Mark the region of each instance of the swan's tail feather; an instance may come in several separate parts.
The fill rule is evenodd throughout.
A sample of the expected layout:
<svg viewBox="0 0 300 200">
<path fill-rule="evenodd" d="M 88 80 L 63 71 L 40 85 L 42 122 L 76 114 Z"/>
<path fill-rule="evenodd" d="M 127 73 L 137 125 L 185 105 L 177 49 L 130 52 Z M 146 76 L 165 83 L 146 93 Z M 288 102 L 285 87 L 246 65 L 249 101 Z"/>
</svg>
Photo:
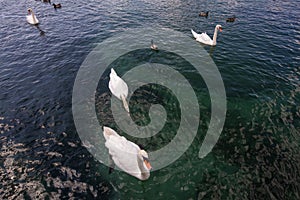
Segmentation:
<svg viewBox="0 0 300 200">
<path fill-rule="evenodd" d="M 129 113 L 129 108 L 128 104 L 124 95 L 121 95 L 121 100 L 122 98 L 123 105 L 126 111 Z"/>
<path fill-rule="evenodd" d="M 192 34 L 195 39 L 197 39 L 198 35 L 196 32 L 191 29 Z"/>
<path fill-rule="evenodd" d="M 105 139 L 108 140 L 111 135 L 118 136 L 119 136 L 114 130 L 108 127 L 104 126 L 103 127 L 103 134 Z"/>
</svg>

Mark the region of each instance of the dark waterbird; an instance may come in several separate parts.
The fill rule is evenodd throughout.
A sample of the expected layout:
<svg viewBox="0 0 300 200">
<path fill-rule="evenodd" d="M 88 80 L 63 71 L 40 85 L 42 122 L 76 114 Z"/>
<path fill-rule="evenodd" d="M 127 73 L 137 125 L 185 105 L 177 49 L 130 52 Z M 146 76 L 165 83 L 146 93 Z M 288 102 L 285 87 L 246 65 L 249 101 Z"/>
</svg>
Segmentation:
<svg viewBox="0 0 300 200">
<path fill-rule="evenodd" d="M 233 17 L 228 18 L 227 17 L 226 22 L 234 22 L 236 18 L 234 15 Z"/>
<path fill-rule="evenodd" d="M 55 9 L 60 8 L 62 7 L 60 3 L 58 4 L 53 4 L 55 3 L 52 4 Z"/>
<path fill-rule="evenodd" d="M 50 3 L 51 5 L 51 0 L 42 0 L 42 2 L 46 3 Z"/>
<path fill-rule="evenodd" d="M 210 11 L 203 12 L 205 11 L 203 11 L 199 13 L 199 16 L 204 17 L 206 17 L 207 19 L 209 12 Z"/>
</svg>

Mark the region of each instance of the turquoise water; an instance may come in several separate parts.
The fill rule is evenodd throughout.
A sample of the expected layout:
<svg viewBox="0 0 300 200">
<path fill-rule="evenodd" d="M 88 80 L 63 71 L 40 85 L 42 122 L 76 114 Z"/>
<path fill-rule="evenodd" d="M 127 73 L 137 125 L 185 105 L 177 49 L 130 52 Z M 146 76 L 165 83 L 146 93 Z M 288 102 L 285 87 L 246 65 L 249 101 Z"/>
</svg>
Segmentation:
<svg viewBox="0 0 300 200">
<path fill-rule="evenodd" d="M 0 107 L 0 136 L 1 152 L 0 163 L 0 199 L 42 199 L 46 198 L 107 199 L 299 199 L 300 193 L 299 145 L 300 109 L 300 80 L 300 17 L 299 1 L 197 1 L 193 0 L 177 1 L 61 1 L 63 8 L 55 10 L 49 4 L 33 0 L 21 1 L 1 1 L 0 70 L 1 102 Z M 142 182 L 122 172 L 116 171 L 108 175 L 108 168 L 93 158 L 82 144 L 75 128 L 72 113 L 72 90 L 76 75 L 82 63 L 92 49 L 106 39 L 130 28 L 149 27 L 167 27 L 191 36 L 190 29 L 212 35 L 215 24 L 222 24 L 224 30 L 218 37 L 218 43 L 216 47 L 203 46 L 218 67 L 223 79 L 227 96 L 227 111 L 226 120 L 221 137 L 211 153 L 203 159 L 198 158 L 199 145 L 202 141 L 209 123 L 210 113 L 210 101 L 205 85 L 200 77 L 191 70 L 175 66 L 193 85 L 200 101 L 201 119 L 197 136 L 190 147 L 178 160 L 167 167 L 152 173 L 149 180 Z M 170 113 L 170 123 L 166 125 L 166 132 L 177 126 L 178 118 L 175 99 L 159 89 L 149 96 L 150 101 L 162 103 Z M 100 123 L 113 124 L 105 103 L 110 96 L 108 89 L 100 90 L 108 80 L 104 77 L 103 84 L 99 83 L 96 106 Z M 153 139 L 141 140 L 130 138 L 149 149 L 155 149 L 168 143 L 175 133 L 170 132 Z M 32 7 L 40 21 L 39 29 L 46 33 L 42 36 L 36 27 L 28 25 L 25 18 L 28 7 Z M 143 59 L 150 62 L 156 59 L 166 63 L 170 57 L 161 54 L 151 54 Z M 147 109 L 133 116 L 137 123 L 144 124 L 148 121 Z M 198 13 L 203 10 L 210 10 L 208 19 L 198 17 Z M 234 15 L 238 18 L 235 23 L 226 23 L 225 19 Z M 127 68 L 118 67 L 118 72 L 125 73 L 132 62 L 128 60 Z M 138 93 L 133 102 L 143 102 Z"/>
</svg>

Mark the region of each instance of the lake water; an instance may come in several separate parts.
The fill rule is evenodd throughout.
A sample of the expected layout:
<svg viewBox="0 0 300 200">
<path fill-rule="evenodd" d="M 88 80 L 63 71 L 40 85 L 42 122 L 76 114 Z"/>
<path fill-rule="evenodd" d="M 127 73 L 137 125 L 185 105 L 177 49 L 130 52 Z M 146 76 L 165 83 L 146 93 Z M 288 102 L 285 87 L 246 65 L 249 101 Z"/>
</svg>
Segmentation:
<svg viewBox="0 0 300 200">
<path fill-rule="evenodd" d="M 47 3 L 32 0 L 20 1 L 13 0 L 7 1 L 1 0 L 0 39 L 0 100 L 0 145 L 1 149 L 0 164 L 0 199 L 170 199 L 300 199 L 300 193 L 300 63 L 300 1 L 261 0 L 253 1 L 218 0 L 214 1 L 179 0 L 149 1 L 143 0 L 61 1 L 62 8 L 55 10 Z M 220 138 L 212 152 L 202 159 L 198 158 L 199 146 L 209 123 L 210 111 L 210 101 L 202 83 L 194 90 L 201 99 L 201 118 L 198 134 L 188 150 L 175 162 L 165 168 L 152 172 L 149 180 L 143 182 L 117 170 L 110 174 L 107 167 L 95 159 L 82 144 L 75 127 L 72 112 L 72 91 L 77 72 L 87 56 L 98 44 L 120 32 L 133 28 L 160 26 L 175 30 L 191 37 L 190 29 L 212 35 L 216 24 L 221 24 L 224 29 L 218 36 L 218 45 L 214 48 L 204 46 L 219 69 L 224 82 L 227 98 L 227 111 L 225 124 Z M 158 141 L 147 140 L 140 142 L 149 150 L 167 144 L 173 135 L 161 135 Z M 39 29 L 26 23 L 27 7 L 32 7 L 40 21 Z M 179 69 L 181 73 L 186 74 L 191 82 L 198 82 L 198 75 Z M 202 18 L 197 15 L 203 10 L 210 10 L 209 18 Z M 226 23 L 226 18 L 235 15 L 238 19 L 233 23 Z M 111 119 L 108 115 L 99 120 L 109 125 Z M 106 90 L 103 94 L 105 99 L 111 94 Z M 120 67 L 118 72 L 125 73 L 126 69 Z M 40 35 L 40 30 L 44 31 L 45 35 Z M 169 59 L 163 56 L 159 59 Z M 101 99 L 95 105 L 101 104 Z"/>
</svg>

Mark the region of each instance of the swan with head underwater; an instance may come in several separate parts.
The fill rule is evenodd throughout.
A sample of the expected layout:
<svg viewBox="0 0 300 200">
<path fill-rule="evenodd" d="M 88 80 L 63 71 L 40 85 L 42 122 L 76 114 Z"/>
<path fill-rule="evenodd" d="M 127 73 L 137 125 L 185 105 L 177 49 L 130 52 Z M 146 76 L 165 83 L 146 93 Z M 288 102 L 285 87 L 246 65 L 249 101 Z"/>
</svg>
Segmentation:
<svg viewBox="0 0 300 200">
<path fill-rule="evenodd" d="M 113 68 L 111 68 L 110 79 L 109 84 L 109 88 L 113 95 L 117 97 L 118 99 L 122 100 L 125 110 L 129 113 L 129 107 L 127 102 L 126 99 L 128 95 L 128 87 L 125 81 L 119 77 Z"/>
<path fill-rule="evenodd" d="M 26 17 L 28 23 L 34 25 L 40 24 L 39 23 L 39 21 L 34 14 L 33 10 L 30 8 L 28 10 L 28 15 Z"/>
<path fill-rule="evenodd" d="M 213 37 L 213 39 L 212 39 L 205 33 L 199 34 L 197 33 L 191 29 L 192 34 L 195 39 L 199 42 L 207 45 L 214 46 L 217 44 L 217 35 L 218 31 L 222 32 L 222 26 L 220 25 L 216 25 Z"/>
<path fill-rule="evenodd" d="M 125 172 L 141 180 L 147 180 L 150 176 L 150 170 L 152 169 L 147 152 L 145 150 L 141 150 L 139 146 L 132 142 L 127 140 L 125 137 L 118 135 L 113 129 L 103 126 L 103 134 L 106 141 L 105 144 L 109 151 L 109 155 L 110 155 L 113 162 L 116 165 Z"/>
<path fill-rule="evenodd" d="M 158 46 L 155 44 L 154 43 L 153 39 L 152 41 L 151 39 L 151 44 L 150 48 L 153 50 L 158 51 Z"/>
</svg>

